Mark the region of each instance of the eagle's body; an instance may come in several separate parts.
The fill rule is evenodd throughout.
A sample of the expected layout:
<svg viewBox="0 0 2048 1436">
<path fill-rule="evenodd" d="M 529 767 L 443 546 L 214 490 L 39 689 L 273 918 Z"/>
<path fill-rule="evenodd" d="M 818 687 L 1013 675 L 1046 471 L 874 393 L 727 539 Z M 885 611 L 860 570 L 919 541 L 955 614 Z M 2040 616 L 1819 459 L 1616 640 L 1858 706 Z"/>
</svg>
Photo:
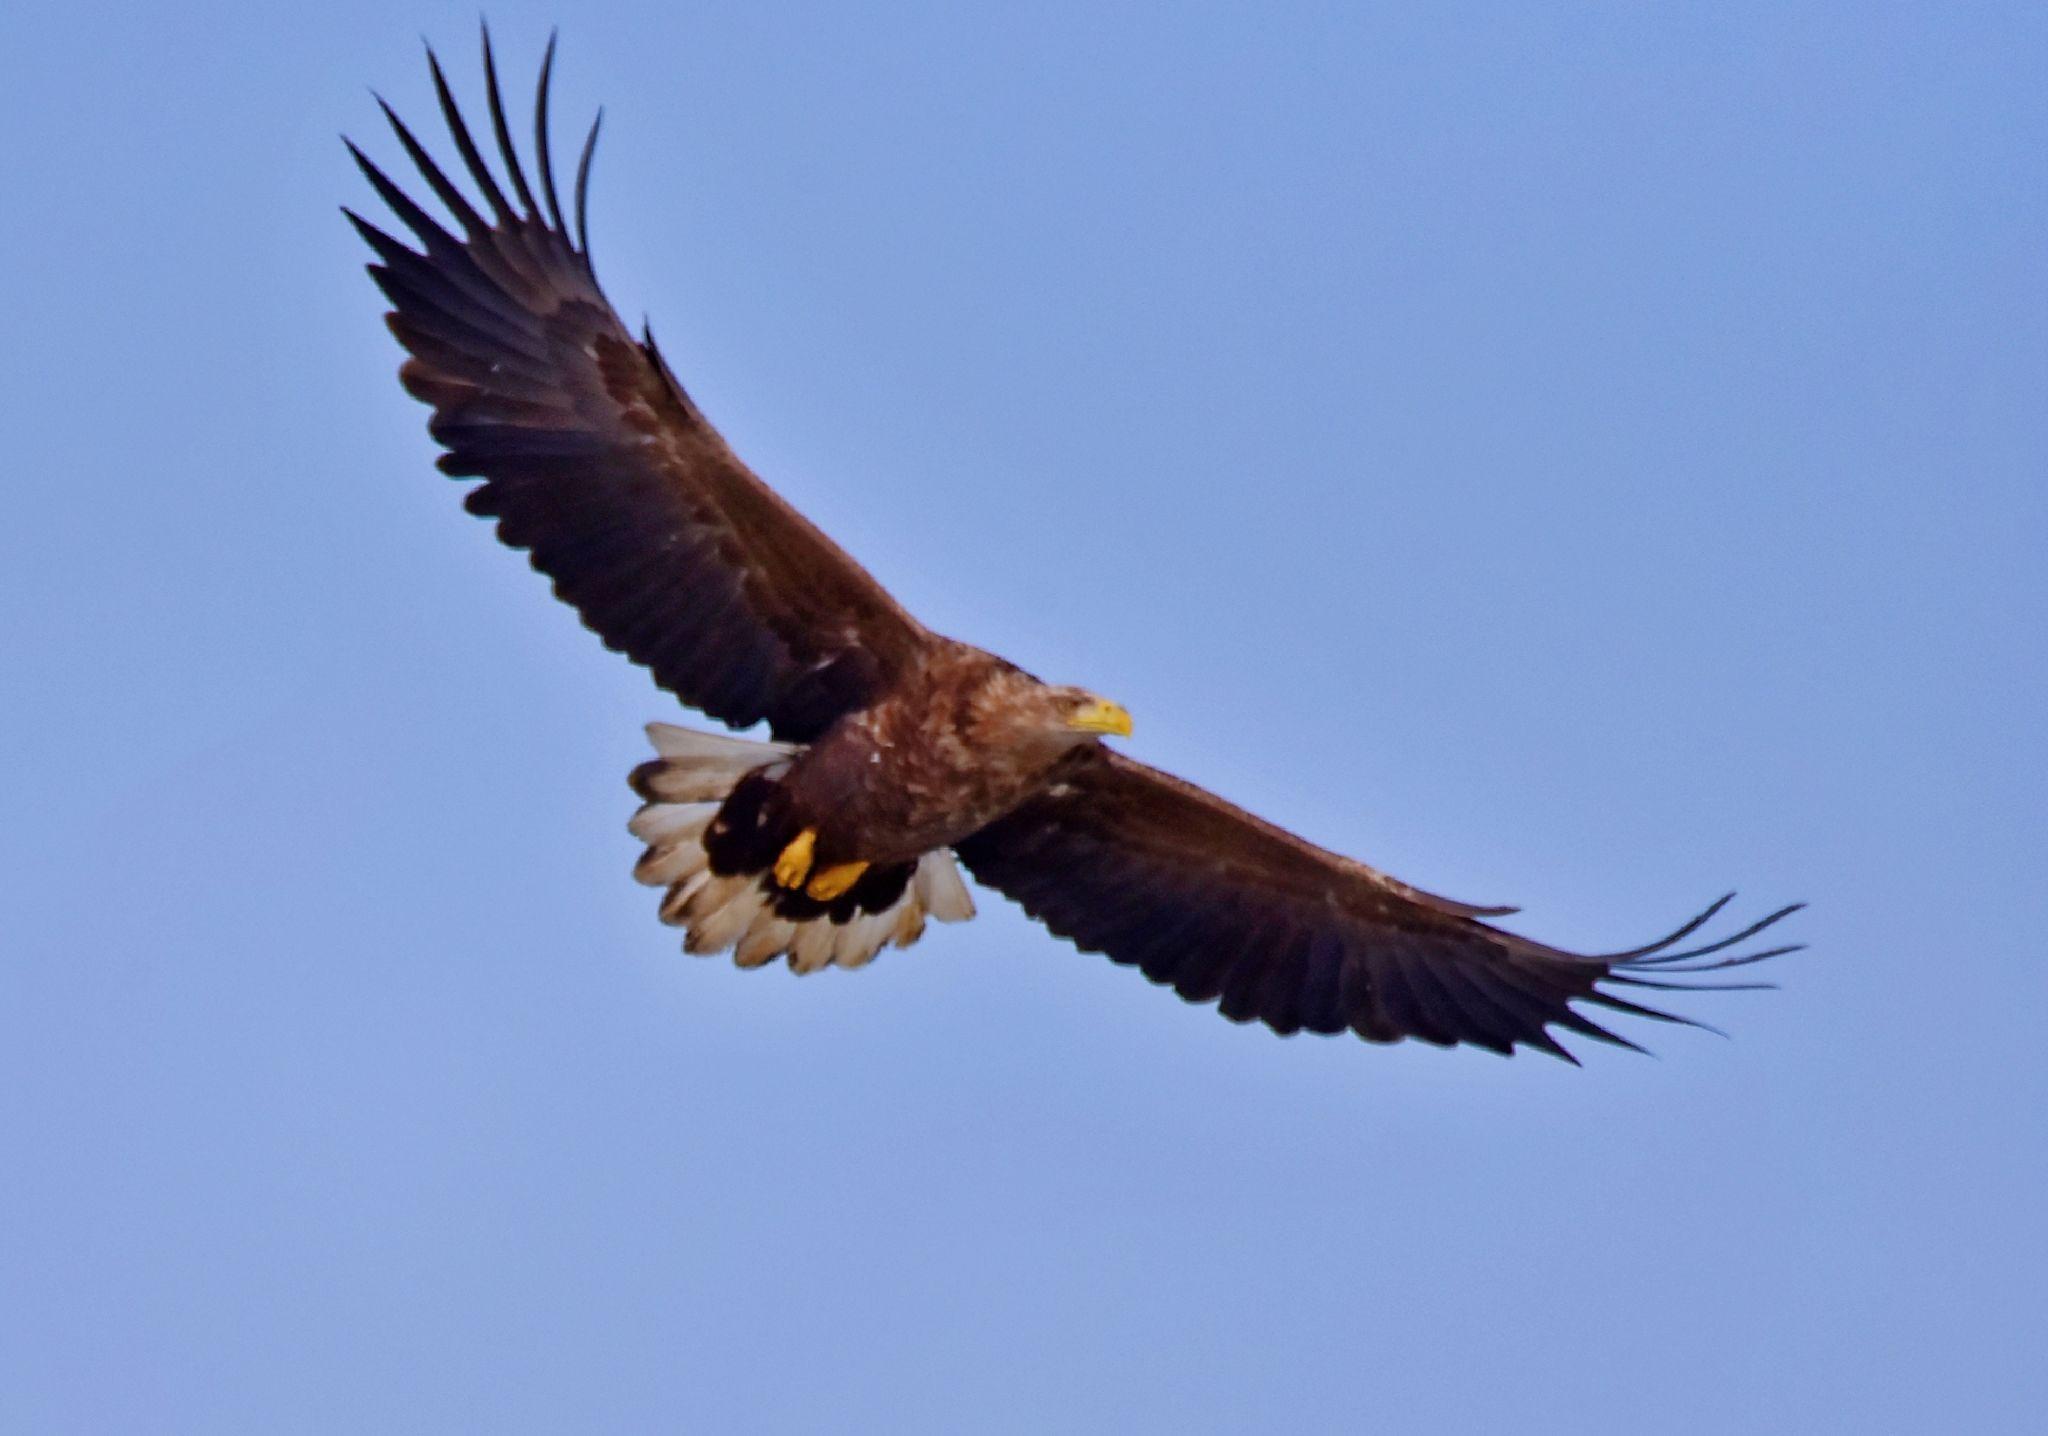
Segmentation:
<svg viewBox="0 0 2048 1436">
<path fill-rule="evenodd" d="M 1063 694 L 996 656 L 951 640 L 938 640 L 919 665 L 881 699 L 838 720 L 796 761 L 784 785 L 796 807 L 817 827 L 819 860 L 908 861 L 934 849 L 950 847 L 1021 804 L 1048 783 L 1053 770 L 1078 744 L 1094 741 L 1087 731 L 1067 728 L 1058 720 Z"/>
<path fill-rule="evenodd" d="M 765 722 L 766 742 L 651 724 L 657 756 L 632 775 L 644 803 L 630 825 L 647 846 L 635 875 L 662 890 L 661 917 L 684 927 L 691 952 L 732 951 L 743 967 L 785 956 L 796 971 L 865 964 L 883 945 L 915 942 L 928 918 L 959 922 L 974 911 L 954 859 L 1058 932 L 1234 1018 L 1296 1029 L 1565 1053 L 1550 1026 L 1632 1046 L 1573 1009 L 1574 1001 L 1664 1019 L 1611 989 L 1703 986 L 1684 979 L 1790 950 L 1721 955 L 1792 909 L 1693 950 L 1673 949 L 1722 907 L 1720 902 L 1657 944 L 1595 957 L 1554 949 L 1483 921 L 1510 912 L 1437 898 L 1299 838 L 1102 744 L 1131 730 L 1123 708 L 1082 689 L 1045 684 L 996 656 L 925 630 L 864 570 L 747 469 L 697 409 L 647 336 L 634 340 L 598 288 L 589 261 L 583 211 L 595 126 L 576 173 L 574 233 L 563 214 L 546 139 L 549 54 L 536 103 L 537 189 L 513 146 L 486 39 L 487 101 L 510 195 L 477 147 L 436 62 L 431 67 L 443 115 L 488 215 L 453 183 L 387 108 L 401 143 L 462 233 L 455 235 L 356 153 L 373 186 L 420 242 L 416 251 L 350 214 L 380 259 L 370 270 L 394 305 L 389 324 L 408 353 L 402 383 L 429 406 L 446 473 L 485 480 L 465 500 L 541 570 L 590 627 L 688 704 L 738 729 Z"/>
<path fill-rule="evenodd" d="M 944 920 L 964 920 L 973 911 L 947 850 L 1054 786 L 1057 771 L 1094 741 L 1091 728 L 1074 726 L 1075 714 L 1112 724 L 1121 711 L 1079 690 L 1048 686 L 998 657 L 964 644 L 934 637 L 915 666 L 871 704 L 843 715 L 808 746 L 756 745 L 660 725 L 656 735 L 660 756 L 635 771 L 633 785 L 646 801 L 634 829 L 651 844 L 639 867 L 643 880 L 668 889 L 662 915 L 687 927 L 692 951 L 717 951 L 760 925 L 763 933 L 741 957 L 751 964 L 787 951 L 803 967 L 797 940 L 808 923 L 819 943 L 835 927 L 830 960 L 849 967 L 870 960 L 885 939 L 916 937 L 925 910 Z M 934 905 L 928 888 L 943 884 L 950 900 Z"/>
</svg>

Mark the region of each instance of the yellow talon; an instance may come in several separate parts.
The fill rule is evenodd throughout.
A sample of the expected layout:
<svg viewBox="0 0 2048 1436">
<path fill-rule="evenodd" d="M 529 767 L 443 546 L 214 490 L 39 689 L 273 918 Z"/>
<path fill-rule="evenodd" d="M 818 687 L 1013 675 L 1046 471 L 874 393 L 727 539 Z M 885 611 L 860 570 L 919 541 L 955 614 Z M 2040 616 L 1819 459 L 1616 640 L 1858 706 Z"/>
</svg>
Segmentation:
<svg viewBox="0 0 2048 1436">
<path fill-rule="evenodd" d="M 814 900 L 829 901 L 842 895 L 856 883 L 869 866 L 868 861 L 854 861 L 824 869 L 811 878 L 805 889 L 806 894 Z"/>
<path fill-rule="evenodd" d="M 807 827 L 787 845 L 775 861 L 773 875 L 775 882 L 783 888 L 794 889 L 802 886 L 810 872 L 816 838 L 816 829 Z"/>
</svg>

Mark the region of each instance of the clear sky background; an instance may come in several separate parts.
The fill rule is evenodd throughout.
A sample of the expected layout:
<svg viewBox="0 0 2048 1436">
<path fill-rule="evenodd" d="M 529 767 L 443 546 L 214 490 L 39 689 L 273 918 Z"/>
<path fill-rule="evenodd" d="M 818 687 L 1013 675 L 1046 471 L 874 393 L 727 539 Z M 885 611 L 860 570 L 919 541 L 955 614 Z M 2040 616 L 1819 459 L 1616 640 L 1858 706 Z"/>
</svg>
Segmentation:
<svg viewBox="0 0 2048 1436">
<path fill-rule="evenodd" d="M 1807 898 L 1780 992 L 1691 999 L 1734 1038 L 1632 1024 L 1657 1059 L 1593 1048 L 1585 1066 L 1241 1030 L 1049 938 L 1002 903 L 862 972 L 801 979 L 682 957 L 630 870 L 626 774 L 673 703 L 581 629 L 441 480 L 339 203 L 371 203 L 336 134 L 401 163 L 365 86 L 432 128 L 422 31 L 476 101 L 473 4 L 7 7 L 0 367 L 8 441 L 0 764 L 0 1429 L 15 1431 L 1573 1430 L 2021 1430 L 2043 1405 L 2048 855 L 2048 13 L 2033 5 L 492 5 L 502 58 L 524 89 L 551 20 L 564 22 L 558 126 L 609 106 L 592 199 L 598 271 L 752 463 L 935 625 L 1129 704 L 1138 754 L 1432 889 L 1525 905 L 1525 931 L 1596 949 L 1646 938 L 1730 885 L 1752 912 Z"/>
</svg>

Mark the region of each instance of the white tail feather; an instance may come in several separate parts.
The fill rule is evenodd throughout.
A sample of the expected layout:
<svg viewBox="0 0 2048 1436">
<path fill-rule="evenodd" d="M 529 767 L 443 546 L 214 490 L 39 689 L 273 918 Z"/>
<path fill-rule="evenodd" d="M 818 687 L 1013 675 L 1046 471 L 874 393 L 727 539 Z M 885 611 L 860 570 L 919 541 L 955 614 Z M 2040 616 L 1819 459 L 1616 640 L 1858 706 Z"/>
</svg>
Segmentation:
<svg viewBox="0 0 2048 1436">
<path fill-rule="evenodd" d="M 646 727 L 659 759 L 643 767 L 634 781 L 649 798 L 628 826 L 648 847 L 634 869 L 639 881 L 667 888 L 658 912 L 663 923 L 686 927 L 684 950 L 700 956 L 732 949 L 737 966 L 755 968 L 786 954 L 791 969 L 802 974 L 834 965 L 852 969 L 869 963 L 884 946 L 908 947 L 922 935 L 928 917 L 943 922 L 963 922 L 974 915 L 974 905 L 949 851 L 925 853 L 899 899 L 887 909 L 835 924 L 827 915 L 798 923 L 775 915 L 765 875 L 716 876 L 710 872 L 703 839 L 720 805 L 742 778 L 762 767 L 784 767 L 800 749 L 791 744 L 750 740 L 654 722 Z"/>
<path fill-rule="evenodd" d="M 871 961 L 885 943 L 894 919 L 894 907 L 879 912 L 858 914 L 839 929 L 833 948 L 833 963 L 844 968 L 857 968 Z"/>
<path fill-rule="evenodd" d="M 693 917 L 685 945 L 686 951 L 698 954 L 714 953 L 733 947 L 768 906 L 769 896 L 756 878 L 732 879 L 741 886 L 736 894 L 712 905 L 713 889 L 707 888 L 700 901 L 704 909 L 702 917 Z"/>
<path fill-rule="evenodd" d="M 629 823 L 629 830 L 654 848 L 701 838 L 705 828 L 716 814 L 719 805 L 716 801 L 648 803 Z"/>
<path fill-rule="evenodd" d="M 713 734 L 662 723 L 649 723 L 646 730 L 661 760 L 643 780 L 654 798 L 670 803 L 721 802 L 747 772 L 778 761 L 786 762 L 797 750 L 793 745 Z"/>
<path fill-rule="evenodd" d="M 668 887 L 694 876 L 703 866 L 706 856 L 700 841 L 692 841 L 673 846 L 648 849 L 635 865 L 634 876 L 637 881 L 650 886 Z"/>
<path fill-rule="evenodd" d="M 797 931 L 796 923 L 777 917 L 771 912 L 757 916 L 735 950 L 735 964 L 743 968 L 760 967 L 786 952 Z"/>
<path fill-rule="evenodd" d="M 976 914 L 974 904 L 950 852 L 936 851 L 925 854 L 919 861 L 912 884 L 923 907 L 938 921 L 951 923 L 968 921 Z"/>
<path fill-rule="evenodd" d="M 650 885 L 667 887 L 690 877 L 704 866 L 707 858 L 702 839 L 719 806 L 714 802 L 675 804 L 649 803 L 629 824 L 634 834 L 651 845 L 633 870 L 637 880 Z"/>
<path fill-rule="evenodd" d="M 658 756 L 675 764 L 706 764 L 723 761 L 731 772 L 742 774 L 762 764 L 769 755 L 789 756 L 801 750 L 798 745 L 771 740 L 750 739 L 650 721 L 645 730 Z"/>
<path fill-rule="evenodd" d="M 710 880 L 709 870 L 700 868 L 687 879 L 671 887 L 666 894 L 658 910 L 659 919 L 665 924 L 673 926 L 680 925 L 685 921 L 685 913 L 688 905 L 701 887 Z"/>
<path fill-rule="evenodd" d="M 925 926 L 925 912 L 920 903 L 903 903 L 893 910 L 896 916 L 890 935 L 891 942 L 898 948 L 906 948 L 914 944 L 923 933 Z"/>
<path fill-rule="evenodd" d="M 820 919 L 799 924 L 789 952 L 789 962 L 793 971 L 804 974 L 820 970 L 830 963 L 836 934 L 829 921 Z"/>
</svg>

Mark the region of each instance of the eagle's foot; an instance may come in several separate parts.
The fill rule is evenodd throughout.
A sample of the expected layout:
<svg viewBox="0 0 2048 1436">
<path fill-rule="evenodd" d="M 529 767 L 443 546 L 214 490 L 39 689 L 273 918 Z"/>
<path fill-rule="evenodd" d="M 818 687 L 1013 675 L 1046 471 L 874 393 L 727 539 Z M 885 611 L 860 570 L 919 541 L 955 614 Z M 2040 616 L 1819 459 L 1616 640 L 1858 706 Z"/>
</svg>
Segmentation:
<svg viewBox="0 0 2048 1436">
<path fill-rule="evenodd" d="M 811 870 L 817 830 L 806 826 L 780 853 L 773 866 L 773 875 L 775 883 L 784 889 L 796 889 L 803 886 Z"/>
<path fill-rule="evenodd" d="M 811 877 L 805 888 L 806 895 L 817 901 L 828 902 L 842 895 L 856 883 L 870 865 L 864 860 L 840 864 L 821 870 Z"/>
</svg>

